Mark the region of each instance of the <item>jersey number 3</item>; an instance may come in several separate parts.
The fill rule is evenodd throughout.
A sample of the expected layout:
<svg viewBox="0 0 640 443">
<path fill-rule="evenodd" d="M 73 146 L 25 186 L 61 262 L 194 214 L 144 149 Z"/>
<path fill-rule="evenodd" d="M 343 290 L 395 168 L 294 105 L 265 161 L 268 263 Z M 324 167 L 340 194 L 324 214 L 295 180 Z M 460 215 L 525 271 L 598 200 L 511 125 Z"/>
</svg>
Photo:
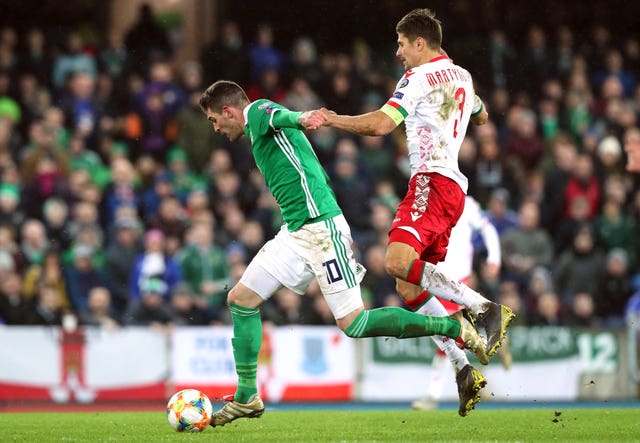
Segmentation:
<svg viewBox="0 0 640 443">
<path fill-rule="evenodd" d="M 458 127 L 458 122 L 462 119 L 466 94 L 465 90 L 462 88 L 458 88 L 455 92 L 455 99 L 458 103 L 458 108 L 459 114 L 454 122 L 453 133 L 453 137 L 456 138 L 458 134 L 457 125 Z"/>
</svg>

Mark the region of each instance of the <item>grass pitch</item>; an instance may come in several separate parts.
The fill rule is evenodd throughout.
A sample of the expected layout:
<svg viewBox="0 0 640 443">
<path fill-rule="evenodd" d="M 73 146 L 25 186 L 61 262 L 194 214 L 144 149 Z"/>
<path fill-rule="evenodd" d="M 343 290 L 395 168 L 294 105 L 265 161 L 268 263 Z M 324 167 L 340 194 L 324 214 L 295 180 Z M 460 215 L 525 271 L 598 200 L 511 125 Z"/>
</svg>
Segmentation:
<svg viewBox="0 0 640 443">
<path fill-rule="evenodd" d="M 324 411 L 267 411 L 261 419 L 241 419 L 221 428 L 209 428 L 201 434 L 183 434 L 175 432 L 169 425 L 163 411 L 154 412 L 10 413 L 0 414 L 0 442 L 201 442 L 218 441 L 227 443 L 238 442 L 264 443 L 271 442 L 420 442 L 447 441 L 463 442 L 480 441 L 515 441 L 522 442 L 557 441 L 561 442 L 580 441 L 609 442 L 640 441 L 640 409 L 528 409 L 506 410 L 476 410 L 465 418 L 458 417 L 456 412 L 449 410 L 427 411 Z"/>
</svg>

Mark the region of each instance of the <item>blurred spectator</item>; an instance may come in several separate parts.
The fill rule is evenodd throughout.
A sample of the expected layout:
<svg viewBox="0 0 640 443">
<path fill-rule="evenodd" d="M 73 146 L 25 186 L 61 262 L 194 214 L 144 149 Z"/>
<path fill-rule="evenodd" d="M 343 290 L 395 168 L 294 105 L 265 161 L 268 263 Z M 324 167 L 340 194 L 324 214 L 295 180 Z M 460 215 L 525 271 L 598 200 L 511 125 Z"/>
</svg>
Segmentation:
<svg viewBox="0 0 640 443">
<path fill-rule="evenodd" d="M 79 324 L 85 326 L 101 327 L 110 330 L 114 330 L 118 328 L 119 324 L 113 311 L 111 305 L 111 295 L 108 289 L 104 287 L 95 287 L 90 290 L 88 298 L 88 305 L 86 309 L 80 310 L 78 317 Z"/>
<path fill-rule="evenodd" d="M 211 225 L 200 223 L 190 228 L 187 235 L 189 241 L 177 254 L 176 260 L 180 265 L 182 279 L 187 285 L 191 294 L 195 294 L 195 302 L 199 309 L 208 308 L 215 312 L 222 308 L 226 302 L 226 293 L 230 287 L 229 269 L 224 249 L 214 243 L 215 236 Z"/>
<path fill-rule="evenodd" d="M 159 294 L 164 297 L 168 297 L 173 288 L 181 279 L 180 269 L 178 263 L 172 258 L 165 254 L 165 236 L 162 231 L 155 229 L 151 229 L 144 235 L 144 251 L 136 257 L 135 261 L 131 270 L 129 282 L 129 291 L 130 303 L 138 301 L 141 297 L 142 293 L 142 289 L 149 279 L 162 283 L 164 290 Z M 158 289 L 158 285 L 154 286 L 156 292 Z"/>
<path fill-rule="evenodd" d="M 63 313 L 60 294 L 56 287 L 44 284 L 40 286 L 35 300 L 33 305 L 30 309 L 26 310 L 24 322 L 29 325 L 58 326 L 62 326 Z"/>
<path fill-rule="evenodd" d="M 172 184 L 172 188 L 175 195 L 179 199 L 182 204 L 186 203 L 187 197 L 190 191 L 197 186 L 203 186 L 199 178 L 191 170 L 189 166 L 187 154 L 180 146 L 175 146 L 167 152 L 166 162 L 168 166 L 168 174 Z"/>
<path fill-rule="evenodd" d="M 89 53 L 84 51 L 84 42 L 80 32 L 72 31 L 67 36 L 66 43 L 66 47 L 63 53 L 57 57 L 53 65 L 53 72 L 52 76 L 53 84 L 58 90 L 62 90 L 73 75 L 81 73 L 87 74 L 93 82 L 97 77 L 97 68 L 95 58 Z"/>
<path fill-rule="evenodd" d="M 373 298 L 373 303 L 374 307 L 385 306 L 387 297 L 391 294 L 396 294 L 396 284 L 395 279 L 386 273 L 384 263 L 386 252 L 386 244 L 372 244 L 364 253 L 364 265 L 367 271 L 362 281 L 361 286 L 367 289 L 371 294 Z"/>
<path fill-rule="evenodd" d="M 520 288 L 524 288 L 531 276 L 532 270 L 538 266 L 551 266 L 553 256 L 553 245 L 548 233 L 539 226 L 539 207 L 536 202 L 524 201 L 521 205 L 519 211 L 519 226 L 507 230 L 501 237 L 504 277 L 513 279 L 518 282 Z"/>
<path fill-rule="evenodd" d="M 248 85 L 250 78 L 250 65 L 248 53 L 243 41 L 242 34 L 237 23 L 233 21 L 225 21 L 220 28 L 220 35 L 210 44 L 203 51 L 200 58 L 203 68 L 204 78 L 211 79 L 232 79 L 242 85 Z"/>
<path fill-rule="evenodd" d="M 595 314 L 595 304 L 591 293 L 581 292 L 574 295 L 570 310 L 568 321 L 568 325 L 579 327 L 595 327 L 599 325 Z"/>
<path fill-rule="evenodd" d="M 263 306 L 263 321 L 270 322 L 278 326 L 292 324 L 298 325 L 307 324 L 314 318 L 312 303 L 310 299 L 287 288 L 280 288 Z"/>
<path fill-rule="evenodd" d="M 137 19 L 133 25 L 127 30 L 125 38 L 125 45 L 131 57 L 130 64 L 132 70 L 141 74 L 145 74 L 150 62 L 161 59 L 166 59 L 172 55 L 172 48 L 167 33 L 156 21 L 152 7 L 148 3 L 144 3 L 139 6 Z"/>
<path fill-rule="evenodd" d="M 33 219 L 29 219 L 22 225 L 21 234 L 21 238 L 20 249 L 25 259 L 27 264 L 42 264 L 46 250 L 49 248 L 49 243 L 46 236 L 44 225 L 40 220 Z"/>
<path fill-rule="evenodd" d="M 9 183 L 5 183 L 0 185 L 0 220 L 2 220 L 4 224 L 9 224 L 12 228 L 17 229 L 25 222 L 25 215 L 20 208 L 20 190 L 18 186 Z"/>
<path fill-rule="evenodd" d="M 31 304 L 27 302 L 23 295 L 22 279 L 19 273 L 10 271 L 4 273 L 0 286 L 0 324 L 13 325 L 25 324 L 28 320 L 27 316 L 35 303 Z"/>
<path fill-rule="evenodd" d="M 520 222 L 518 214 L 510 208 L 510 194 L 508 190 L 504 188 L 498 188 L 491 192 L 488 203 L 486 215 L 490 222 L 493 224 L 501 238 L 508 230 L 517 228 L 520 226 Z"/>
<path fill-rule="evenodd" d="M 71 305 L 66 288 L 67 283 L 63 274 L 63 268 L 58 250 L 54 249 L 50 249 L 45 252 L 42 264 L 33 264 L 27 268 L 24 274 L 23 294 L 25 298 L 32 301 L 36 298 L 40 286 L 44 284 L 56 288 L 59 294 L 61 306 L 64 311 L 71 311 Z"/>
<path fill-rule="evenodd" d="M 536 167 L 542 157 L 544 150 L 543 140 L 537 132 L 537 118 L 535 113 L 531 109 L 520 107 L 514 107 L 510 110 L 509 121 L 510 130 L 504 141 L 504 151 L 508 161 L 514 161 L 527 171 L 529 171 Z"/>
<path fill-rule="evenodd" d="M 566 186 L 563 191 L 565 204 L 564 217 L 568 216 L 572 200 L 580 196 L 584 197 L 589 205 L 589 220 L 594 219 L 599 210 L 601 194 L 600 185 L 594 171 L 593 160 L 589 154 L 580 154 L 576 159 L 573 169 L 573 173 L 567 182 Z"/>
<path fill-rule="evenodd" d="M 43 219 L 47 233 L 47 237 L 52 245 L 60 250 L 65 250 L 70 246 L 72 239 L 72 235 L 69 229 L 68 220 L 68 206 L 63 199 L 56 197 L 51 197 L 44 202 L 43 209 Z"/>
<path fill-rule="evenodd" d="M 73 248 L 73 263 L 64 267 L 64 275 L 66 282 L 67 291 L 72 309 L 76 312 L 87 309 L 90 290 L 96 287 L 108 286 L 108 280 L 107 276 L 93 266 L 92 259 L 93 251 L 88 245 L 80 245 Z"/>
<path fill-rule="evenodd" d="M 177 131 L 176 143 L 186 151 L 189 168 L 199 174 L 204 172 L 208 161 L 213 151 L 219 148 L 223 143 L 222 137 L 211 129 L 211 124 L 208 120 L 204 119 L 199 104 L 199 100 L 202 92 L 198 89 L 189 91 L 188 100 L 188 104 L 181 109 L 176 115 Z"/>
<path fill-rule="evenodd" d="M 561 252 L 555 264 L 554 275 L 554 286 L 558 294 L 567 305 L 571 305 L 576 293 L 584 292 L 597 295 L 598 286 L 604 267 L 604 257 L 601 251 L 597 246 L 592 225 L 584 224 L 577 227 L 572 237 L 572 243 Z"/>
<path fill-rule="evenodd" d="M 532 326 L 561 326 L 566 324 L 566 310 L 559 298 L 554 292 L 545 292 L 538 297 L 537 309 L 532 318 Z"/>
<path fill-rule="evenodd" d="M 129 284 L 132 270 L 136 259 L 142 250 L 140 238 L 140 233 L 141 227 L 135 218 L 120 218 L 115 221 L 115 226 L 116 230 L 114 238 L 108 245 L 106 252 L 106 266 L 105 270 L 110 279 L 112 291 L 111 296 L 113 309 L 120 316 L 126 311 L 129 301 Z"/>
<path fill-rule="evenodd" d="M 499 284 L 496 302 L 502 304 L 511 308 L 516 315 L 516 317 L 512 323 L 513 326 L 526 326 L 532 314 L 529 309 L 522 300 L 517 282 L 510 280 L 504 280 Z M 538 299 L 536 297 L 533 309 L 534 316 L 537 305 Z"/>
<path fill-rule="evenodd" d="M 281 103 L 284 101 L 286 92 L 281 83 L 280 74 L 276 68 L 269 66 L 263 69 L 257 81 L 252 82 L 246 90 L 247 95 L 250 101 L 254 101 L 261 98 L 269 99 L 277 103 Z"/>
<path fill-rule="evenodd" d="M 184 283 L 179 283 L 174 289 L 171 295 L 171 307 L 176 317 L 176 322 L 178 325 L 189 326 L 202 326 L 207 324 L 209 315 L 206 309 L 195 300 L 192 292 L 188 285 Z"/>
<path fill-rule="evenodd" d="M 147 226 L 151 229 L 159 229 L 165 236 L 177 239 L 182 243 L 187 228 L 188 222 L 185 212 L 178 198 L 171 196 L 166 196 L 161 201 L 157 213 L 147 220 Z"/>
<path fill-rule="evenodd" d="M 25 43 L 19 54 L 17 70 L 20 72 L 27 72 L 33 74 L 37 79 L 40 84 L 47 86 L 51 85 L 52 81 L 51 75 L 52 69 L 52 57 L 46 45 L 45 35 L 41 29 L 34 27 L 27 31 L 25 38 Z"/>
<path fill-rule="evenodd" d="M 178 319 L 174 312 L 165 301 L 168 293 L 168 289 L 166 283 L 160 279 L 154 278 L 149 278 L 145 280 L 140 289 L 141 296 L 134 301 L 125 316 L 125 321 L 127 325 L 134 326 L 150 326 L 156 329 L 165 330 L 166 327 L 173 326 Z"/>
<path fill-rule="evenodd" d="M 274 32 L 273 27 L 269 24 L 263 23 L 257 27 L 256 34 L 256 41 L 251 47 L 248 52 L 251 66 L 252 80 L 255 81 L 261 78 L 265 70 L 270 68 L 280 72 L 284 62 L 283 56 L 274 46 Z"/>
<path fill-rule="evenodd" d="M 630 266 L 634 265 L 636 261 L 635 253 L 637 240 L 634 234 L 634 227 L 633 222 L 629 216 L 623 212 L 622 204 L 617 201 L 612 197 L 605 200 L 600 214 L 595 221 L 595 228 L 597 236 L 597 241 L 606 253 L 616 248 L 620 248 L 624 250 L 627 255 L 627 260 Z"/>
<path fill-rule="evenodd" d="M 628 257 L 626 251 L 620 248 L 614 248 L 607 254 L 604 272 L 599 273 L 599 279 L 597 287 L 596 306 L 596 313 L 603 321 L 603 325 L 607 327 L 620 328 L 624 326 L 624 311 L 629 299 L 633 293 L 632 281 L 628 264 Z"/>
<path fill-rule="evenodd" d="M 126 206 L 137 208 L 140 202 L 140 197 L 136 188 L 135 177 L 135 169 L 129 160 L 124 158 L 113 159 L 111 166 L 111 180 L 107 185 L 103 193 L 103 198 L 101 204 L 101 214 L 102 222 L 106 225 L 112 224 L 115 219 L 115 214 L 118 208 Z"/>
<path fill-rule="evenodd" d="M 68 86 L 62 96 L 61 101 L 61 107 L 65 115 L 66 128 L 77 137 L 79 137 L 94 146 L 97 144 L 100 122 L 103 112 L 96 98 L 96 76 L 85 72 L 78 72 L 71 75 L 68 81 Z"/>
</svg>

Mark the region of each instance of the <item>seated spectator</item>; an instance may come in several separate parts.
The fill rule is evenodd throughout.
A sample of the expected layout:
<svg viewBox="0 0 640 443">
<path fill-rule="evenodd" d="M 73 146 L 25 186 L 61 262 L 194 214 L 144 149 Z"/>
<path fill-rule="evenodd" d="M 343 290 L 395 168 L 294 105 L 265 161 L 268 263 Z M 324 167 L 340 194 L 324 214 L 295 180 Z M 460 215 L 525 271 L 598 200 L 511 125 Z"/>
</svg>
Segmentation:
<svg viewBox="0 0 640 443">
<path fill-rule="evenodd" d="M 130 277 L 136 258 L 142 252 L 142 243 L 140 239 L 140 234 L 141 228 L 139 223 L 136 219 L 129 217 L 124 217 L 116 219 L 115 226 L 116 231 L 113 239 L 107 247 L 105 270 L 111 282 L 112 291 L 111 295 L 113 308 L 118 315 L 123 315 L 128 306 L 129 300 L 129 285 Z"/>
<path fill-rule="evenodd" d="M 44 225 L 40 220 L 34 219 L 29 219 L 21 226 L 21 240 L 20 249 L 27 265 L 34 264 L 41 264 L 43 260 L 45 252 L 49 249 L 49 243 L 47 239 Z"/>
<path fill-rule="evenodd" d="M 0 324 L 13 325 L 25 324 L 29 311 L 33 309 L 33 303 L 28 303 L 23 296 L 23 288 L 22 279 L 19 273 L 10 271 L 5 272 L 0 283 Z"/>
<path fill-rule="evenodd" d="M 568 319 L 568 325 L 578 327 L 593 327 L 598 326 L 599 322 L 595 314 L 595 303 L 592 294 L 584 292 L 575 294 L 571 307 Z"/>
<path fill-rule="evenodd" d="M 61 306 L 66 311 L 72 310 L 66 289 L 66 281 L 63 273 L 60 256 L 59 252 L 55 249 L 50 249 L 44 254 L 43 264 L 32 264 L 26 271 L 24 275 L 24 296 L 29 300 L 34 300 L 38 292 L 39 286 L 45 284 L 54 287 L 59 291 L 61 298 Z"/>
<path fill-rule="evenodd" d="M 199 326 L 206 325 L 209 319 L 209 315 L 206 309 L 199 305 L 194 297 L 189 285 L 180 282 L 174 289 L 171 295 L 171 306 L 176 316 L 176 322 L 178 325 L 193 326 Z"/>
<path fill-rule="evenodd" d="M 562 303 L 558 297 L 554 292 L 545 292 L 539 296 L 536 312 L 532 315 L 532 326 L 561 326 L 566 324 L 565 309 Z"/>
<path fill-rule="evenodd" d="M 504 188 L 496 188 L 490 195 L 487 206 L 486 216 L 496 229 L 500 238 L 509 228 L 517 228 L 520 222 L 517 213 L 510 208 L 510 194 L 508 190 Z"/>
<path fill-rule="evenodd" d="M 62 324 L 63 312 L 60 293 L 56 287 L 44 284 L 40 287 L 34 303 L 32 307 L 26 311 L 24 323 L 30 325 L 61 326 Z"/>
<path fill-rule="evenodd" d="M 108 286 L 108 281 L 105 275 L 94 267 L 92 261 L 93 250 L 89 246 L 83 245 L 73 248 L 73 263 L 64 268 L 64 274 L 67 284 L 67 290 L 72 309 L 77 312 L 88 308 L 88 301 L 90 290 L 96 287 Z"/>
<path fill-rule="evenodd" d="M 216 312 L 226 305 L 226 294 L 230 287 L 229 267 L 224 249 L 214 242 L 214 233 L 211 225 L 200 223 L 190 228 L 188 232 L 188 244 L 178 252 L 176 259 L 180 266 L 182 278 L 189 288 L 191 293 L 195 294 L 195 301 L 200 309 L 210 309 Z"/>
<path fill-rule="evenodd" d="M 586 224 L 579 227 L 574 234 L 571 245 L 562 252 L 556 261 L 553 275 L 555 288 L 559 296 L 567 305 L 571 305 L 575 294 L 583 292 L 597 295 L 598 289 L 598 282 L 600 282 L 604 267 L 604 257 L 600 249 L 596 246 L 593 229 L 590 225 Z"/>
<path fill-rule="evenodd" d="M 10 225 L 12 228 L 17 229 L 25 222 L 25 215 L 20 206 L 20 189 L 16 185 L 5 183 L 0 186 L 0 220 L 2 220 L 4 224 Z"/>
<path fill-rule="evenodd" d="M 136 301 L 140 299 L 142 294 L 142 285 L 150 278 L 154 278 L 163 282 L 167 290 L 162 293 L 167 298 L 175 285 L 181 280 L 181 274 L 179 265 L 176 260 L 169 256 L 165 252 L 165 235 L 159 229 L 152 229 L 145 234 L 144 241 L 144 251 L 136 257 L 130 274 L 129 285 L 129 292 L 130 302 Z"/>
<path fill-rule="evenodd" d="M 184 240 L 184 236 L 188 225 L 188 220 L 179 199 L 173 196 L 167 196 L 162 199 L 157 213 L 148 220 L 147 225 L 150 229 L 159 229 L 167 237 L 178 238 L 181 244 Z"/>
<path fill-rule="evenodd" d="M 633 293 L 632 279 L 630 273 L 628 265 L 628 256 L 625 250 L 621 248 L 614 248 L 607 254 L 605 263 L 604 272 L 599 274 L 600 278 L 597 285 L 596 310 L 597 315 L 601 318 L 605 327 L 614 328 L 620 328 L 624 326 L 624 311 L 629 299 Z"/>
<path fill-rule="evenodd" d="M 78 316 L 79 324 L 85 326 L 102 327 L 109 330 L 113 330 L 118 328 L 119 324 L 116 319 L 116 315 L 111 306 L 111 296 L 109 290 L 104 287 L 95 287 L 90 290 L 88 300 L 87 308 L 79 311 Z"/>
<path fill-rule="evenodd" d="M 156 329 L 164 330 L 165 327 L 174 325 L 178 319 L 175 313 L 165 302 L 166 295 L 168 291 L 167 285 L 161 279 L 153 278 L 148 278 L 144 282 L 141 288 L 141 298 L 133 303 L 125 316 L 125 323 L 130 326 L 150 326 Z"/>
<path fill-rule="evenodd" d="M 52 245 L 60 250 L 65 250 L 71 245 L 72 237 L 68 224 L 68 214 L 69 212 L 67 203 L 63 199 L 56 197 L 51 197 L 44 202 L 43 209 L 43 218 L 48 238 Z"/>
<path fill-rule="evenodd" d="M 539 224 L 539 207 L 536 202 L 527 200 L 522 203 L 519 210 L 519 227 L 510 228 L 502 235 L 501 240 L 503 264 L 503 276 L 517 281 L 520 288 L 524 289 L 530 279 L 532 270 L 538 266 L 551 266 L 553 256 L 553 245 L 549 235 Z"/>
</svg>

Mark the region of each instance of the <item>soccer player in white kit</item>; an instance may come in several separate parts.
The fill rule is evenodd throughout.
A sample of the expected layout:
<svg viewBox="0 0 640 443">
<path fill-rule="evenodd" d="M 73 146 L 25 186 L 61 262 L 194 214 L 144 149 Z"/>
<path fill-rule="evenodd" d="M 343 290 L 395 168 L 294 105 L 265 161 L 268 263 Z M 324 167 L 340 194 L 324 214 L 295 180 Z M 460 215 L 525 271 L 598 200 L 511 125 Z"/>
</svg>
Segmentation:
<svg viewBox="0 0 640 443">
<path fill-rule="evenodd" d="M 464 305 L 485 330 L 487 337 L 487 355 L 492 356 L 500 345 L 514 316 L 509 308 L 492 302 L 462 283 L 439 271 L 434 265 L 445 258 L 451 230 L 462 213 L 468 185 L 467 179 L 459 170 L 458 153 L 469 123 L 484 124 L 489 118 L 481 100 L 475 93 L 471 76 L 468 71 L 452 62 L 442 50 L 442 30 L 440 22 L 429 9 L 415 9 L 403 17 L 396 26 L 398 49 L 396 53 L 407 70 L 398 83 L 392 96 L 381 109 L 357 116 L 337 115 L 326 110 L 327 125 L 358 134 L 372 136 L 389 134 L 404 120 L 411 168 L 411 176 L 407 194 L 400 204 L 390 230 L 385 266 L 388 273 L 396 278 L 398 293 L 413 310 L 434 315 L 446 315 L 446 311 L 433 295 Z M 458 373 L 457 379 L 461 402 L 459 413 L 464 416 L 473 408 L 479 399 L 479 391 L 487 381 L 478 370 L 468 366 Z"/>
</svg>

